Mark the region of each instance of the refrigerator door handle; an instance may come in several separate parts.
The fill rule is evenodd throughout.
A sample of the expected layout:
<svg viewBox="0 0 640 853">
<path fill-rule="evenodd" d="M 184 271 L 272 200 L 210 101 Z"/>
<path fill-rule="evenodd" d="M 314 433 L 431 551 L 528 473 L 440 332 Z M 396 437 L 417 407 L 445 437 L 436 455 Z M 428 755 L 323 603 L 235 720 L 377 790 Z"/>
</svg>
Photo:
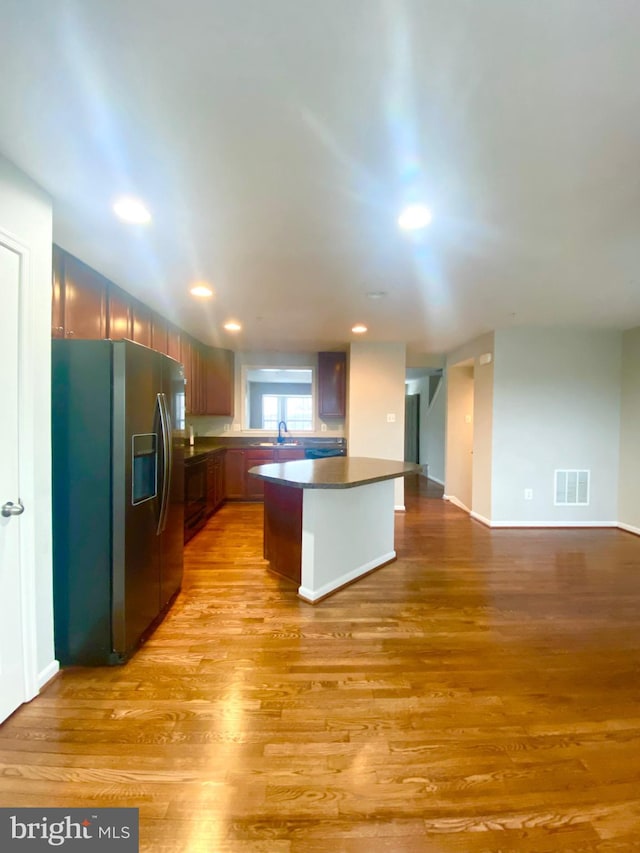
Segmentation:
<svg viewBox="0 0 640 853">
<path fill-rule="evenodd" d="M 173 457 L 172 450 L 172 434 L 170 416 L 166 400 L 165 393 L 157 393 L 157 400 L 162 436 L 163 474 L 161 493 L 161 501 L 157 529 L 157 535 L 160 535 L 164 530 L 166 526 L 171 478 Z"/>
</svg>

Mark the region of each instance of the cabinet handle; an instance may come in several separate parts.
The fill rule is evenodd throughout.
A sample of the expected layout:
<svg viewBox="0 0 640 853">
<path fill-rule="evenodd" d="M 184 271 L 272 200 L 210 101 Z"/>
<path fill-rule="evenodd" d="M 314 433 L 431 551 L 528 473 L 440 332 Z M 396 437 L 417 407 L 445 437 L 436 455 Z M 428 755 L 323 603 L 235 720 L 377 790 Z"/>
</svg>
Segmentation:
<svg viewBox="0 0 640 853">
<path fill-rule="evenodd" d="M 71 337 L 75 335 L 75 333 L 71 330 L 69 331 L 67 331 L 66 334 L 67 337 Z"/>
</svg>

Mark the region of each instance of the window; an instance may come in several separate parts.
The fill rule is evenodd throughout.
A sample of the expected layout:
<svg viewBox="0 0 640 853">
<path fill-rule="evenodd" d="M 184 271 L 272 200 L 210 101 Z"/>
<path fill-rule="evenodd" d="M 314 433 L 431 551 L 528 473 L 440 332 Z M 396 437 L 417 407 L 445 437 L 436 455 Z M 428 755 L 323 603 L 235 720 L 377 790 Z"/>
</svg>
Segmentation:
<svg viewBox="0 0 640 853">
<path fill-rule="evenodd" d="M 288 431 L 311 430 L 313 426 L 312 413 L 312 395 L 274 395 L 270 394 L 262 396 L 262 428 L 277 430 L 279 422 L 284 421 L 287 425 Z"/>
<path fill-rule="evenodd" d="M 312 431 L 314 427 L 313 368 L 288 367 L 266 368 L 248 367 L 244 369 L 243 378 L 246 397 L 245 428 L 260 430 L 277 431 L 279 422 L 284 421 L 289 432 Z"/>
</svg>

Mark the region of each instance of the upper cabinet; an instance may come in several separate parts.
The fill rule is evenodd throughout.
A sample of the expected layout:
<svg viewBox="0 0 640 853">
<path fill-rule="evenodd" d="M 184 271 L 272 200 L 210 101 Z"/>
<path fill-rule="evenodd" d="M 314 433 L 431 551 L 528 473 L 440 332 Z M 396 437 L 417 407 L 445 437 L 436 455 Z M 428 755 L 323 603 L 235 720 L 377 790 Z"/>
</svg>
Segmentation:
<svg viewBox="0 0 640 853">
<path fill-rule="evenodd" d="M 155 350 L 169 355 L 168 348 L 168 323 L 163 317 L 155 312 L 153 312 L 151 318 L 151 347 Z"/>
<path fill-rule="evenodd" d="M 346 414 L 346 352 L 318 352 L 318 414 L 320 418 L 344 418 Z"/>
<path fill-rule="evenodd" d="M 131 302 L 132 306 L 132 340 L 148 347 L 152 346 L 151 315 L 151 311 L 149 307 L 135 299 L 132 298 Z"/>
<path fill-rule="evenodd" d="M 197 415 L 234 416 L 234 355 L 231 351 L 203 345 L 193 339 L 183 336 L 181 359 L 184 365 L 187 380 L 186 399 L 187 412 Z"/>
<path fill-rule="evenodd" d="M 113 340 L 127 339 L 131 339 L 131 308 L 129 295 L 116 286 L 110 283 L 108 289 L 108 320 L 107 337 Z"/>
<path fill-rule="evenodd" d="M 95 271 L 74 257 L 54 247 L 53 262 L 53 270 L 52 333 L 54 337 L 60 337 L 84 339 L 100 339 L 106 337 L 107 325 L 107 280 Z"/>
<path fill-rule="evenodd" d="M 209 347 L 205 347 L 202 353 L 201 367 L 202 371 L 202 402 L 205 410 L 204 414 L 223 416 L 234 416 L 234 353 L 229 350 Z"/>
<path fill-rule="evenodd" d="M 180 330 L 147 306 L 59 247 L 53 246 L 52 320 L 52 337 L 129 339 L 169 355 L 184 365 L 186 384 L 185 404 L 187 413 L 233 417 L 234 413 L 234 353 L 228 350 L 205 346 Z"/>
</svg>

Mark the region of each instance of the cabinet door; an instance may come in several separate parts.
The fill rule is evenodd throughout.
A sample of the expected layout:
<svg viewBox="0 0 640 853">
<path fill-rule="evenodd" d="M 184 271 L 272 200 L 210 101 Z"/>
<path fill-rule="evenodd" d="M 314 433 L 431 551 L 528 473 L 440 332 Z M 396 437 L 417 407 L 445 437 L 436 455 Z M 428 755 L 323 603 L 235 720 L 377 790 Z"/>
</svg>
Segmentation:
<svg viewBox="0 0 640 853">
<path fill-rule="evenodd" d="M 320 418 L 328 418 L 345 417 L 346 411 L 346 354 L 342 352 L 319 352 L 318 357 L 318 413 Z"/>
<path fill-rule="evenodd" d="M 117 340 L 127 338 L 131 338 L 131 309 L 130 300 L 128 294 L 113 284 L 110 284 L 108 290 L 108 319 L 107 336 L 113 340 Z"/>
<path fill-rule="evenodd" d="M 107 280 L 89 267 L 71 255 L 64 253 L 64 289 L 63 293 L 65 337 L 87 339 L 102 339 L 106 337 Z"/>
<path fill-rule="evenodd" d="M 248 471 L 255 466 L 267 464 L 274 461 L 274 450 L 268 449 L 248 449 L 245 453 L 245 486 L 246 496 L 248 500 L 264 500 L 264 481 L 260 479 L 248 474 Z"/>
<path fill-rule="evenodd" d="M 202 369 L 202 358 L 200 348 L 196 342 L 192 340 L 191 347 L 191 371 L 192 381 L 191 404 L 191 412 L 194 414 L 203 414 L 203 392 Z"/>
<path fill-rule="evenodd" d="M 63 294 L 64 288 L 64 254 L 58 246 L 53 245 L 53 271 L 52 294 L 52 328 L 51 333 L 54 338 L 64 338 Z"/>
<path fill-rule="evenodd" d="M 180 360 L 184 366 L 185 386 L 185 409 L 187 413 L 193 413 L 193 383 L 192 360 L 192 350 L 191 339 L 185 335 L 180 335 Z"/>
<path fill-rule="evenodd" d="M 181 361 L 181 339 L 180 330 L 174 326 L 168 325 L 167 332 L 167 355 L 179 362 Z"/>
<path fill-rule="evenodd" d="M 303 459 L 305 458 L 305 451 L 303 447 L 298 448 L 277 448 L 274 452 L 274 461 L 281 462 L 291 461 Z"/>
<path fill-rule="evenodd" d="M 152 342 L 151 335 L 151 310 L 145 305 L 136 300 L 132 302 L 132 339 L 136 342 L 144 345 L 150 347 Z"/>
<path fill-rule="evenodd" d="M 203 412 L 210 415 L 233 416 L 234 412 L 234 352 L 224 349 L 207 347 L 202 352 L 202 383 L 203 399 L 202 404 Z"/>
<path fill-rule="evenodd" d="M 151 319 L 151 345 L 153 349 L 164 354 L 168 354 L 168 325 L 166 319 L 155 312 L 152 312 Z"/>
<path fill-rule="evenodd" d="M 227 449 L 225 455 L 225 491 L 226 497 L 230 499 L 241 500 L 245 498 L 245 469 L 244 450 L 235 448 L 231 449 Z"/>
</svg>

